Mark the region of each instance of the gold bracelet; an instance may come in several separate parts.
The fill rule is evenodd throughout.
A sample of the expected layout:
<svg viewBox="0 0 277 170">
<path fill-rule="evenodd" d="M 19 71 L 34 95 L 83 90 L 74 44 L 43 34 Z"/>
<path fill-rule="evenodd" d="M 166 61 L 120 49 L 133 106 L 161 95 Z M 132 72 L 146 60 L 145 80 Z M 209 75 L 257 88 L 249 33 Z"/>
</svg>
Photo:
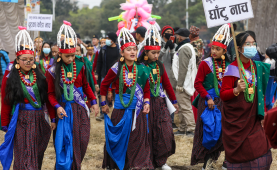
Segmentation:
<svg viewBox="0 0 277 170">
<path fill-rule="evenodd" d="M 236 96 L 238 96 L 240 93 L 235 94 L 237 93 L 234 92 L 234 88 L 233 90 L 233 94 Z"/>
</svg>

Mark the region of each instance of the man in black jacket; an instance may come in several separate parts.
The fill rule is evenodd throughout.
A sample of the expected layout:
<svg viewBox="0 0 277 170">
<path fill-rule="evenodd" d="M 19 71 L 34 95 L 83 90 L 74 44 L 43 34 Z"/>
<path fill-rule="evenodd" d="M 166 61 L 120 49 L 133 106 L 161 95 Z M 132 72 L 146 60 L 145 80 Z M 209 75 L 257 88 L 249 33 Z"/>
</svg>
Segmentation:
<svg viewBox="0 0 277 170">
<path fill-rule="evenodd" d="M 101 48 L 97 61 L 97 67 L 96 72 L 98 76 L 98 84 L 101 84 L 101 82 L 105 77 L 111 67 L 119 60 L 120 56 L 120 51 L 119 47 L 116 43 L 117 39 L 117 35 L 114 33 L 108 33 L 106 39 L 106 44 L 105 46 Z M 107 98 L 107 99 L 109 106 L 112 106 L 112 100 L 114 96 L 114 94 L 109 92 Z M 104 115 L 101 110 L 100 114 L 101 113 L 99 117 L 96 118 L 96 120 L 100 120 L 98 121 L 104 120 Z M 101 97 L 99 97 L 100 102 L 99 103 L 100 105 L 101 101 Z"/>
</svg>

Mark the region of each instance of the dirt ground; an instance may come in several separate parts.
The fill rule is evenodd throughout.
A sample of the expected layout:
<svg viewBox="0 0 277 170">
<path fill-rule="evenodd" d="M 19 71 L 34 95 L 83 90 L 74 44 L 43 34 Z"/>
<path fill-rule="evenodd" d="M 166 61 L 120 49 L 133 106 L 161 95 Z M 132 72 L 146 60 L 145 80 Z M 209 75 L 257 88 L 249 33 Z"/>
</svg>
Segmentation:
<svg viewBox="0 0 277 170">
<path fill-rule="evenodd" d="M 90 140 L 86 154 L 84 159 L 82 163 L 82 170 L 100 170 L 102 165 L 103 153 L 103 149 L 105 140 L 104 127 L 104 122 L 95 121 L 95 117 L 91 114 L 91 129 Z M 183 137 L 177 136 L 175 138 L 177 146 L 176 149 L 176 153 L 169 158 L 167 162 L 169 166 L 171 166 L 173 170 L 201 170 L 203 163 L 195 166 L 190 166 L 190 159 L 192 150 L 193 142 L 193 138 L 189 138 L 185 136 Z M 42 169 L 45 170 L 53 170 L 55 162 L 55 154 L 54 150 L 52 136 L 49 143 L 49 144 L 44 157 Z M 277 161 L 276 163 L 277 155 L 277 151 L 272 149 L 273 155 L 273 162 L 270 170 L 277 170 Z M 218 169 L 221 169 L 222 164 L 224 157 L 224 151 L 217 162 Z M 1 131 L 0 134 L 0 143 L 3 143 L 5 133 Z M 176 115 L 175 117 L 176 122 L 178 126 L 178 120 Z M 2 167 L 0 164 L 0 170 Z"/>
</svg>

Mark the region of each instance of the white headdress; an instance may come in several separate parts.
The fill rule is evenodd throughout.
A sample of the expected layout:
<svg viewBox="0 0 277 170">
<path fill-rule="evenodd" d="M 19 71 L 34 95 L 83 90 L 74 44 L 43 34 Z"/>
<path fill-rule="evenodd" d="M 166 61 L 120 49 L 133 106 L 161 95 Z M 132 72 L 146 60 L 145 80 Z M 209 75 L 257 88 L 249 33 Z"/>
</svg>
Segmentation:
<svg viewBox="0 0 277 170">
<path fill-rule="evenodd" d="M 17 56 L 19 56 L 23 54 L 30 54 L 34 55 L 34 46 L 33 41 L 30 36 L 28 32 L 25 30 L 28 28 L 20 26 L 18 27 L 20 31 L 18 33 L 15 37 L 15 51 Z M 20 46 L 22 45 L 23 46 L 23 50 L 20 50 Z"/>
<path fill-rule="evenodd" d="M 61 26 L 59 31 L 57 35 L 57 44 L 59 48 L 60 52 L 65 53 L 74 53 L 76 51 L 77 41 L 77 37 L 75 31 L 72 29 L 71 24 L 70 22 L 64 20 L 63 23 L 65 23 Z M 62 48 L 61 39 L 63 31 L 64 31 L 64 48 L 65 48 L 66 44 L 70 45 L 69 46 L 69 50 L 68 48 L 67 50 L 63 49 Z M 74 48 L 71 48 L 70 46 L 74 46 Z"/>
<path fill-rule="evenodd" d="M 160 50 L 161 48 L 161 37 L 159 33 L 159 31 L 157 27 L 155 25 L 156 22 L 155 21 L 151 21 L 150 24 L 151 24 L 147 31 L 146 32 L 144 42 L 143 40 L 142 44 L 138 50 L 138 55 L 139 55 L 141 50 L 144 48 L 144 50 Z M 151 44 L 151 40 L 153 39 L 153 44 Z M 149 42 L 148 44 L 150 45 L 147 45 L 147 40 Z"/>
<path fill-rule="evenodd" d="M 136 42 L 134 38 L 131 34 L 129 30 L 127 28 L 123 27 L 120 31 L 118 38 L 118 44 L 122 51 L 129 46 L 136 46 Z M 123 45 L 121 45 L 121 40 L 123 41 Z"/>
<path fill-rule="evenodd" d="M 229 24 L 223 24 L 225 25 L 221 26 L 214 36 L 212 40 L 214 42 L 219 42 L 227 47 L 229 45 L 230 39 L 230 28 Z M 225 41 L 223 44 L 222 42 L 225 40 Z"/>
</svg>

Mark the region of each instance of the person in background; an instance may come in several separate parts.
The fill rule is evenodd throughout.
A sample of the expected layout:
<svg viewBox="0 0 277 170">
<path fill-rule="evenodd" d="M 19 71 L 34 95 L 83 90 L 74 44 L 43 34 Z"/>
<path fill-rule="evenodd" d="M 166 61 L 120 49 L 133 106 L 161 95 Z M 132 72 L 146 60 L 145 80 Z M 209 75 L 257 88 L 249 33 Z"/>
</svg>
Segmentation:
<svg viewBox="0 0 277 170">
<path fill-rule="evenodd" d="M 178 31 L 180 28 L 181 27 L 175 27 L 173 28 L 174 32 Z"/>
<path fill-rule="evenodd" d="M 236 60 L 227 67 L 223 79 L 222 87 L 220 93 L 220 97 L 223 102 L 222 123 L 222 137 L 227 163 L 227 169 L 236 170 L 247 169 L 260 169 L 269 170 L 272 162 L 271 146 L 265 134 L 263 126 L 263 122 L 265 110 L 264 107 L 265 104 L 264 99 L 265 93 L 269 78 L 270 68 L 269 64 L 258 61 L 251 61 L 257 52 L 257 45 L 254 32 L 252 31 L 246 31 L 237 35 L 236 38 L 239 54 L 239 60 L 241 68 L 242 78 L 240 78 L 238 64 Z"/>
<path fill-rule="evenodd" d="M 195 124 L 194 115 L 192 109 L 191 100 L 191 96 L 194 94 L 190 91 L 194 90 L 193 84 L 197 73 L 196 58 L 195 51 L 189 40 L 190 31 L 188 29 L 180 28 L 176 33 L 176 40 L 178 45 L 175 50 L 175 53 L 172 66 L 172 70 L 176 72 L 178 80 L 174 79 L 172 85 L 176 90 L 176 95 L 179 107 L 179 111 L 178 116 L 179 114 L 180 125 L 177 132 L 173 133 L 176 135 L 186 135 L 190 137 L 194 137 Z"/>
<path fill-rule="evenodd" d="M 101 46 L 99 44 L 99 39 L 97 35 L 93 35 L 92 42 L 92 44 L 94 48 L 94 53 L 99 52 L 101 48 Z"/>
<path fill-rule="evenodd" d="M 119 46 L 117 43 L 116 45 L 117 37 L 116 33 L 110 32 L 112 33 L 108 33 L 106 39 L 106 45 L 102 48 L 101 48 L 97 61 L 97 65 L 96 72 L 98 76 L 98 83 L 101 87 L 101 83 L 107 74 L 109 69 L 112 67 L 115 62 L 119 60 L 120 56 L 120 51 Z M 114 90 L 110 90 L 107 96 L 108 106 L 112 107 L 112 101 L 115 96 L 114 94 Z M 100 111 L 101 115 L 95 119 L 99 121 L 104 120 L 104 114 L 103 114 L 101 109 L 100 108 L 101 112 Z M 101 96 L 99 99 L 101 104 Z"/>
<path fill-rule="evenodd" d="M 80 34 L 77 33 L 76 35 L 77 37 L 77 43 L 81 48 L 81 55 L 79 55 L 83 57 L 87 52 L 86 48 L 87 46 L 88 45 L 84 43 L 81 39 Z"/>
<path fill-rule="evenodd" d="M 143 46 L 142 42 L 144 41 L 145 35 L 145 34 L 147 30 L 145 27 L 141 26 L 137 28 L 135 32 L 135 39 L 139 41 L 138 48 L 139 53 L 140 51 L 140 50 Z"/>
<path fill-rule="evenodd" d="M 175 53 L 175 49 L 177 46 L 178 45 L 174 43 L 174 39 L 173 41 L 171 40 L 170 39 L 171 36 L 174 36 L 174 30 L 171 26 L 167 25 L 168 26 L 164 26 L 161 33 L 162 38 L 161 41 L 161 49 L 159 57 L 159 61 L 160 61 L 163 63 L 169 78 L 171 84 L 173 83 L 174 79 L 173 73 L 172 70 L 172 60 L 173 56 Z M 177 129 L 178 128 L 174 122 L 174 113 L 172 113 L 171 116 L 172 123 L 172 127 L 173 129 Z M 174 93 L 175 95 L 175 90 Z"/>
<path fill-rule="evenodd" d="M 54 46 L 51 47 L 51 52 L 53 57 L 56 58 L 59 51 L 59 49 L 56 43 L 52 45 Z"/>
<path fill-rule="evenodd" d="M 43 42 L 43 39 L 41 37 L 37 37 L 37 39 L 36 37 L 34 41 L 35 45 L 34 43 L 35 47 L 35 53 L 34 54 L 36 62 L 39 62 L 40 55 Z"/>
<path fill-rule="evenodd" d="M 81 47 L 78 43 L 76 47 L 75 55 L 80 56 L 81 56 Z"/>
<path fill-rule="evenodd" d="M 270 75 L 276 77 L 276 69 L 275 71 L 276 67 L 277 51 L 277 47 L 275 43 L 274 45 L 272 45 L 266 49 L 266 53 L 264 62 L 269 64 L 271 65 L 270 70 Z"/>
<path fill-rule="evenodd" d="M 54 59 L 51 52 L 51 47 L 49 43 L 48 42 L 44 42 L 42 46 L 42 49 L 40 57 L 39 68 L 43 73 L 45 75 L 46 75 L 46 71 L 53 65 L 54 61 Z"/>
<path fill-rule="evenodd" d="M 236 59 L 236 54 L 235 50 L 234 41 L 232 35 L 231 26 L 229 23 L 229 29 L 230 27 L 229 33 L 230 31 L 230 38 L 231 36 L 230 40 L 231 40 L 227 48 L 227 56 L 230 58 L 231 62 L 235 61 Z M 236 31 L 237 27 L 237 26 L 238 25 L 234 24 L 233 23 L 234 31 Z"/>
<path fill-rule="evenodd" d="M 0 76 L 0 87 L 1 89 L 2 80 L 5 73 L 5 69 L 6 71 L 8 64 L 9 66 L 10 60 L 8 54 L 9 54 L 8 52 L 2 49 L 0 51 L 0 71 L 1 69 Z"/>
<path fill-rule="evenodd" d="M 65 36 L 66 35 L 62 34 L 60 40 L 61 41 L 63 41 Z"/>
<path fill-rule="evenodd" d="M 196 53 L 196 57 L 197 67 L 198 67 L 202 60 L 203 52 L 203 47 L 204 45 L 202 39 L 199 38 L 199 33 L 200 29 L 194 26 L 191 26 L 190 30 L 190 34 L 189 36 L 191 43 L 194 48 Z"/>
<path fill-rule="evenodd" d="M 106 39 L 102 38 L 101 41 L 101 48 L 105 46 L 106 44 Z"/>
</svg>

